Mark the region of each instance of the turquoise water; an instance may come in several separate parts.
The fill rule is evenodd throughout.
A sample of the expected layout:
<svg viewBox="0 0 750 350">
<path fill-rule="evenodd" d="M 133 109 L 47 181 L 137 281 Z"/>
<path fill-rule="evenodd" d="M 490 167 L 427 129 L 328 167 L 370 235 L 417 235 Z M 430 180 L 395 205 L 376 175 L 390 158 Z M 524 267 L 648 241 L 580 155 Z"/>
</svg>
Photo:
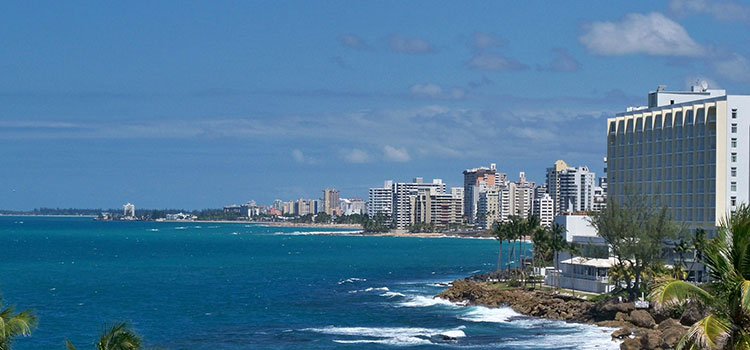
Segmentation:
<svg viewBox="0 0 750 350">
<path fill-rule="evenodd" d="M 96 222 L 88 218 L 52 218 L 0 217 L 0 288 L 6 303 L 35 309 L 41 323 L 30 338 L 18 339 L 13 349 L 63 349 L 63 339 L 70 339 L 81 349 L 92 349 L 94 339 L 105 324 L 120 320 L 130 321 L 149 347 L 172 349 L 394 349 L 398 348 L 547 349 L 617 349 L 618 344 L 609 340 L 608 329 L 523 317 L 506 308 L 492 309 L 448 303 L 431 297 L 446 287 L 444 283 L 472 273 L 492 271 L 498 257 L 496 240 L 442 238 L 332 236 L 308 234 L 332 229 L 285 228 L 240 224 L 129 222 Z M 456 337 L 456 341 L 444 341 L 444 336 Z"/>
</svg>

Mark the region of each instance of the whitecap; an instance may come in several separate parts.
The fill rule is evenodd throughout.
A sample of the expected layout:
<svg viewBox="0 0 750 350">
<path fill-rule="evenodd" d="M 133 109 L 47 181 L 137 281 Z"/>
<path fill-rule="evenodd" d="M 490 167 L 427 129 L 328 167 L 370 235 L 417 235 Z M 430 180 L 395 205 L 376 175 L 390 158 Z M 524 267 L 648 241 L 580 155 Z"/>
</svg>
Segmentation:
<svg viewBox="0 0 750 350">
<path fill-rule="evenodd" d="M 466 336 L 463 330 L 463 326 L 452 329 L 439 329 L 404 327 L 341 327 L 330 326 L 323 328 L 313 328 L 303 329 L 303 331 L 309 331 L 326 334 L 342 336 L 363 337 L 367 337 L 371 339 L 334 339 L 333 342 L 347 344 L 373 343 L 400 346 L 422 345 L 434 343 L 430 340 L 438 337 L 440 342 L 446 338 L 451 339 L 461 338 Z"/>
<path fill-rule="evenodd" d="M 365 281 L 367 280 L 363 278 L 359 278 L 353 277 L 354 278 L 350 278 L 343 280 L 339 281 L 338 284 L 340 285 L 346 283 L 353 283 L 359 281 Z"/>
<path fill-rule="evenodd" d="M 540 337 L 536 337 L 529 339 L 518 340 L 503 342 L 501 346 L 519 349 L 566 349 L 589 350 L 612 350 L 619 349 L 621 341 L 617 340 L 612 340 L 610 334 L 616 329 L 607 327 L 599 327 L 592 325 L 572 324 L 554 320 L 552 328 L 548 325 L 544 327 L 544 335 Z M 558 329 L 557 332 L 551 330 L 555 325 Z"/>
<path fill-rule="evenodd" d="M 490 308 L 481 306 L 469 307 L 469 311 L 459 317 L 459 319 L 472 322 L 506 323 L 515 317 L 519 317 L 523 316 L 508 307 Z"/>
<path fill-rule="evenodd" d="M 157 232 L 160 230 L 156 228 L 151 228 L 153 229 L 149 229 L 149 231 L 153 232 Z"/>
<path fill-rule="evenodd" d="M 405 297 L 405 295 L 401 293 L 395 292 L 390 292 L 391 291 L 378 295 L 381 296 L 390 298 L 393 297 Z"/>
<path fill-rule="evenodd" d="M 178 230 L 183 230 L 188 228 L 184 226 L 178 226 L 180 227 L 176 227 L 173 229 Z"/>
<path fill-rule="evenodd" d="M 387 287 L 381 287 L 375 288 L 371 287 L 363 290 L 364 292 L 377 291 L 389 291 L 389 288 Z"/>
<path fill-rule="evenodd" d="M 463 306 L 467 303 L 463 302 L 455 303 L 443 298 L 423 296 L 409 296 L 409 300 L 396 305 L 403 307 L 427 307 L 431 306 L 438 305 L 453 307 L 458 307 Z"/>
<path fill-rule="evenodd" d="M 237 235 L 240 233 L 236 232 L 232 232 L 232 235 Z"/>
</svg>

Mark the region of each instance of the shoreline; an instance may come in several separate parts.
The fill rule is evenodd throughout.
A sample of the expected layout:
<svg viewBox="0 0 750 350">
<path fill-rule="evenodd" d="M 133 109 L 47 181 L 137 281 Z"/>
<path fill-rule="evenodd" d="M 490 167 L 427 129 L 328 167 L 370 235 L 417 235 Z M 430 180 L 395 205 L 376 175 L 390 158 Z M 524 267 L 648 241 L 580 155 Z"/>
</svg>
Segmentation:
<svg viewBox="0 0 750 350">
<path fill-rule="evenodd" d="M 585 300 L 547 290 L 530 289 L 522 287 L 510 288 L 497 284 L 460 279 L 452 282 L 451 286 L 435 296 L 453 302 L 458 302 L 491 308 L 508 307 L 525 316 L 606 327 L 614 330 L 611 334 L 612 341 L 620 341 L 620 349 L 627 350 L 649 349 L 647 350 L 673 349 L 691 325 L 704 317 L 698 312 L 689 308 L 676 318 L 672 313 L 663 310 L 647 309 L 636 309 L 632 302 L 620 302 L 613 297 L 595 302 Z"/>
</svg>

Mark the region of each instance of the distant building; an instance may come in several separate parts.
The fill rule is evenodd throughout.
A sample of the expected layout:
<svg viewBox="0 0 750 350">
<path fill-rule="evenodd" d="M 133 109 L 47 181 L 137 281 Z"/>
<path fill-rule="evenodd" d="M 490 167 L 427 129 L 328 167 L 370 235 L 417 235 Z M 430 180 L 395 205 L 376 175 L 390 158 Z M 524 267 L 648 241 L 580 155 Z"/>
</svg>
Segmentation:
<svg viewBox="0 0 750 350">
<path fill-rule="evenodd" d="M 362 198 L 343 198 L 339 200 L 340 203 L 339 210 L 343 215 L 364 214 L 366 213 L 366 209 L 365 202 Z"/>
<path fill-rule="evenodd" d="M 339 206 L 339 191 L 335 189 L 326 189 L 322 192 L 324 193 L 323 200 L 323 211 L 329 215 L 340 215 Z"/>
<path fill-rule="evenodd" d="M 390 217 L 392 215 L 393 195 L 393 181 L 387 180 L 382 188 L 369 188 L 369 199 L 367 205 L 367 213 L 370 218 L 374 217 L 379 213 Z"/>
<path fill-rule="evenodd" d="M 393 190 L 392 219 L 398 229 L 404 229 L 411 224 L 411 201 L 410 196 L 417 195 L 423 190 L 432 191 L 438 194 L 445 194 L 446 186 L 441 179 L 435 179 L 430 183 L 425 183 L 421 177 L 417 177 L 410 183 L 393 183 Z"/>
<path fill-rule="evenodd" d="M 241 216 L 242 214 L 242 207 L 238 205 L 229 205 L 223 207 L 223 211 L 226 213 L 231 213 L 236 214 Z"/>
<path fill-rule="evenodd" d="M 187 214 L 180 212 L 181 213 L 171 214 L 166 214 L 166 220 L 171 221 L 192 221 L 197 219 L 197 216 L 191 214 Z"/>
<path fill-rule="evenodd" d="M 296 202 L 292 201 L 287 201 L 289 202 L 283 202 L 282 205 L 282 215 L 292 215 L 296 214 L 295 207 Z"/>
<path fill-rule="evenodd" d="M 534 204 L 533 215 L 537 216 L 540 220 L 541 225 L 547 227 L 551 227 L 554 219 L 554 202 L 551 197 L 548 193 L 544 192 L 545 193 L 538 193 L 535 199 Z"/>
<path fill-rule="evenodd" d="M 557 160 L 553 167 L 547 169 L 546 180 L 547 190 L 554 202 L 555 208 L 555 215 L 559 215 L 565 212 L 571 212 L 588 211 L 593 210 L 594 202 L 595 173 L 589 171 L 588 167 L 583 166 L 579 167 L 574 167 L 568 166 L 563 160 Z"/>
<path fill-rule="evenodd" d="M 302 216 L 311 214 L 313 215 L 318 213 L 318 201 L 310 199 L 298 199 L 294 205 L 294 214 Z"/>
<path fill-rule="evenodd" d="M 464 204 L 463 208 L 465 217 L 472 223 L 476 222 L 477 216 L 477 204 L 479 200 L 479 193 L 481 188 L 484 188 L 494 186 L 505 181 L 505 174 L 497 173 L 497 168 L 495 163 L 492 163 L 489 168 L 484 167 L 469 169 L 463 171 L 464 179 Z"/>
<path fill-rule="evenodd" d="M 412 225 L 420 223 L 433 224 L 436 228 L 443 229 L 447 228 L 453 224 L 460 224 L 462 221 L 462 198 L 453 194 L 441 193 L 442 188 L 438 186 L 434 186 L 429 188 L 422 188 L 417 190 L 417 194 L 409 195 L 410 223 Z"/>
<path fill-rule="evenodd" d="M 274 200 L 272 207 L 277 210 L 280 211 L 284 210 L 283 209 L 283 201 L 279 200 L 281 199 L 278 199 Z"/>
<path fill-rule="evenodd" d="M 127 204 L 123 205 L 123 216 L 126 217 L 134 218 L 135 216 L 135 206 L 132 204 L 128 202 Z"/>
</svg>

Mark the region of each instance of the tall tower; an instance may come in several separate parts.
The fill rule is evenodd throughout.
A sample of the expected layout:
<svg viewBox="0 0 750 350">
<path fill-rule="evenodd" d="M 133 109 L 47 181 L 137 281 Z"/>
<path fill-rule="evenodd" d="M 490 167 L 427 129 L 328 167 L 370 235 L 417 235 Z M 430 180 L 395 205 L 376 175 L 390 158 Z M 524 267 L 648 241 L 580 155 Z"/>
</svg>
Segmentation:
<svg viewBox="0 0 750 350">
<path fill-rule="evenodd" d="M 339 205 L 339 191 L 335 189 L 324 189 L 324 195 L 323 199 L 324 201 L 323 205 L 324 209 L 324 212 L 330 215 L 338 214 L 339 210 L 338 211 Z"/>
</svg>

